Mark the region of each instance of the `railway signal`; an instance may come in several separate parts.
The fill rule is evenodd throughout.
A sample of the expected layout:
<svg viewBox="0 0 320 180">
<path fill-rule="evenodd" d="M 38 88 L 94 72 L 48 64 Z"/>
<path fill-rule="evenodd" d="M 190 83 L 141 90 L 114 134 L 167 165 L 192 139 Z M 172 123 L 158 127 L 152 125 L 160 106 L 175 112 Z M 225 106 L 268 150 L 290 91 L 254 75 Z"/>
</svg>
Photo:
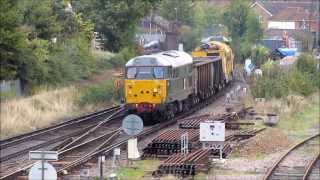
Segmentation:
<svg viewBox="0 0 320 180">
<path fill-rule="evenodd" d="M 138 116 L 133 114 L 129 114 L 131 115 L 126 116 L 123 121 L 122 124 L 122 128 L 126 134 L 127 134 L 132 137 L 128 140 L 128 147 L 127 145 L 128 153 L 128 159 L 138 159 L 140 156 L 137 145 L 137 138 L 133 136 L 135 136 L 139 134 L 143 129 L 143 120 Z"/>
<path fill-rule="evenodd" d="M 38 160 L 32 167 L 30 170 L 28 177 L 29 180 L 57 180 L 57 173 L 54 167 L 50 164 L 45 161 L 54 161 L 58 160 L 58 152 L 56 151 L 30 151 L 29 154 L 29 159 L 32 160 Z"/>
</svg>

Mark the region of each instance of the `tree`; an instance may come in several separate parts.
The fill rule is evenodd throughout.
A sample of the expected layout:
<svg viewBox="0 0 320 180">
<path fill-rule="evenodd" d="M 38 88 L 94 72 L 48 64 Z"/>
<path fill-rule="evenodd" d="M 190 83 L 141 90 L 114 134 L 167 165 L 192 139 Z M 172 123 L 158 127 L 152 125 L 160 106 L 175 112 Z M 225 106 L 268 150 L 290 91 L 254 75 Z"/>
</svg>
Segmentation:
<svg viewBox="0 0 320 180">
<path fill-rule="evenodd" d="M 213 31 L 218 29 L 217 26 L 219 23 L 221 18 L 220 17 L 219 10 L 218 12 L 216 8 L 209 6 L 207 6 L 207 3 L 203 2 L 197 2 L 192 5 L 192 10 L 190 10 L 193 14 L 191 19 L 192 21 L 190 25 L 182 25 L 179 30 L 180 34 L 180 40 L 184 45 L 184 49 L 187 51 L 191 51 L 197 46 L 200 44 L 201 38 L 204 38 L 212 35 Z"/>
<path fill-rule="evenodd" d="M 86 19 L 92 21 L 95 25 L 94 29 L 102 35 L 104 40 L 104 44 L 107 49 L 117 51 L 125 46 L 129 46 L 133 43 L 135 32 L 136 26 L 141 18 L 145 16 L 147 13 L 158 0 L 128 0 L 124 1 L 114 0 L 94 0 L 90 1 L 82 0 L 77 0 L 79 1 L 74 1 L 74 5 L 77 11 L 82 13 Z"/>
<path fill-rule="evenodd" d="M 29 85 L 54 84 L 62 83 L 71 80 L 82 78 L 88 75 L 93 69 L 95 62 L 89 49 L 93 25 L 89 22 L 82 19 L 81 14 L 65 11 L 65 0 L 21 0 L 17 1 L 11 0 L 1 0 L 0 27 L 1 80 L 6 80 L 20 78 L 23 88 Z M 59 40 L 55 43 L 50 40 L 55 36 Z"/>
<path fill-rule="evenodd" d="M 208 6 L 207 3 L 201 2 L 199 2 L 194 5 L 194 16 L 193 18 L 192 27 L 198 29 L 200 32 L 200 36 L 205 34 L 207 36 L 211 35 L 212 31 L 217 30 L 218 30 L 217 25 L 221 24 L 221 17 L 222 17 L 221 13 L 223 10 L 215 8 L 217 7 Z M 209 35 L 206 31 L 210 30 Z"/>
<path fill-rule="evenodd" d="M 17 75 L 18 68 L 21 63 L 18 57 L 21 55 L 21 51 L 26 45 L 24 34 L 19 30 L 19 24 L 22 20 L 22 15 L 19 11 L 16 6 L 17 1 L 9 0 L 0 0 L 0 20 L 1 18 L 0 25 L 0 58 L 1 62 L 0 63 L 1 67 L 0 74 L 0 80 L 16 79 Z"/>
<path fill-rule="evenodd" d="M 193 22 L 194 11 L 193 10 L 193 4 L 192 0 L 162 0 L 162 1 L 159 6 L 160 15 L 173 22 L 177 20 L 183 24 L 187 25 L 191 25 Z"/>
<path fill-rule="evenodd" d="M 255 14 L 249 5 L 249 1 L 233 0 L 231 4 L 226 10 L 223 14 L 222 23 L 227 27 L 232 39 L 232 45 L 234 50 L 240 61 L 242 61 L 246 58 L 250 56 L 251 52 L 251 48 L 253 44 L 257 43 L 263 35 L 261 26 Z"/>
<path fill-rule="evenodd" d="M 17 6 L 22 14 L 23 14 L 23 21 L 21 22 L 27 32 L 28 36 L 29 41 L 30 40 L 38 38 L 49 40 L 54 36 L 55 36 L 61 31 L 61 27 L 58 21 L 57 22 L 57 17 L 53 10 L 53 4 L 51 0 L 20 0 Z"/>
</svg>

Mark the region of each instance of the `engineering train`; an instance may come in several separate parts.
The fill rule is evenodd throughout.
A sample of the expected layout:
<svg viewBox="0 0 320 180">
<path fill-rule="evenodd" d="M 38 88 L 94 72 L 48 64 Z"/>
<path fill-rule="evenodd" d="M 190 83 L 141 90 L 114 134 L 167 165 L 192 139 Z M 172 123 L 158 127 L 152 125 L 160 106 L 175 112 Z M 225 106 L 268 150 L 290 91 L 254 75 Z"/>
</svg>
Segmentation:
<svg viewBox="0 0 320 180">
<path fill-rule="evenodd" d="M 180 113 L 187 111 L 200 102 L 214 95 L 224 87 L 228 83 L 232 80 L 234 56 L 230 47 L 222 42 L 215 41 L 211 41 L 195 49 L 190 56 L 187 52 L 171 50 L 149 55 L 144 55 L 133 58 L 128 61 L 125 66 L 124 93 L 126 108 L 132 113 L 139 115 L 143 119 L 145 123 L 154 123 L 171 118 Z"/>
</svg>

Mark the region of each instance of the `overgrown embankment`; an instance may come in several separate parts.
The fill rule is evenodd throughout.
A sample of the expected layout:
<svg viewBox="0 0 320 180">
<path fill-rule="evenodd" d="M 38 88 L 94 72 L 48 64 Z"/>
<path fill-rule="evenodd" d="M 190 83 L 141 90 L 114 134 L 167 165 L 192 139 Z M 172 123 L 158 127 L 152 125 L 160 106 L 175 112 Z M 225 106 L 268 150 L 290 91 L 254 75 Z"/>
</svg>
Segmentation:
<svg viewBox="0 0 320 180">
<path fill-rule="evenodd" d="M 319 70 L 317 68 L 317 64 L 314 58 L 307 54 L 301 54 L 295 63 L 288 67 L 279 66 L 273 63 L 268 62 L 262 66 L 263 76 L 253 77 L 250 80 L 250 84 L 251 96 L 249 95 L 246 100 L 246 105 L 254 107 L 258 114 L 274 113 L 278 115 L 279 123 L 271 127 L 264 125 L 262 121 L 257 121 L 258 128 L 265 127 L 268 129 L 249 140 L 247 144 L 239 149 L 236 153 L 237 156 L 262 159 L 266 155 L 278 152 L 286 149 L 295 143 L 313 134 L 319 133 L 320 123 Z M 265 98 L 265 101 L 255 101 L 254 98 Z"/>
<path fill-rule="evenodd" d="M 58 90 L 44 91 L 40 92 L 36 95 L 24 98 L 17 99 L 13 99 L 9 101 L 1 102 L 1 114 L 0 112 L 1 120 L 1 138 L 23 133 L 42 127 L 48 126 L 49 124 L 54 123 L 66 118 L 81 114 L 81 112 L 85 112 L 85 110 L 80 111 L 75 101 L 79 96 L 79 93 L 75 87 L 71 87 L 67 88 L 63 88 Z"/>
<path fill-rule="evenodd" d="M 116 91 L 113 87 L 112 79 L 110 79 L 105 81 L 96 83 L 74 86 L 48 90 L 42 90 L 34 95 L 26 97 L 4 101 L 1 102 L 1 111 L 0 115 L 1 125 L 1 139 L 6 137 L 24 133 L 51 125 L 65 120 L 110 106 L 119 101 L 121 91 Z"/>
<path fill-rule="evenodd" d="M 13 99 L 2 99 L 1 104 L 1 138 L 15 135 L 31 131 L 40 128 L 49 126 L 50 124 L 60 122 L 67 119 L 103 108 L 114 104 L 120 102 L 122 95 L 121 87 L 114 87 L 114 80 L 118 77 L 113 77 L 113 74 L 118 71 L 116 69 L 122 68 L 125 62 L 136 55 L 136 51 L 128 48 L 125 48 L 115 55 L 104 51 L 94 51 L 93 53 L 96 65 L 95 73 L 91 74 L 88 78 L 69 82 L 70 85 L 66 87 L 64 83 L 57 86 L 34 86 L 32 93 L 34 95 Z M 60 73 L 59 77 L 64 75 Z"/>
</svg>

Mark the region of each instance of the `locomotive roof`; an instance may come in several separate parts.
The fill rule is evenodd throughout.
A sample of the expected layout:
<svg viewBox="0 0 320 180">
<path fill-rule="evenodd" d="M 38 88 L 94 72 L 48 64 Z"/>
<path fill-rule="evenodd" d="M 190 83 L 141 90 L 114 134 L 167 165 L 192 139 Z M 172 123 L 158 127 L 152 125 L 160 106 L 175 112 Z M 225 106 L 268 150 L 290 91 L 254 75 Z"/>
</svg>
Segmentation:
<svg viewBox="0 0 320 180">
<path fill-rule="evenodd" d="M 126 67 L 131 66 L 168 66 L 177 67 L 193 63 L 192 57 L 188 54 L 184 52 L 180 51 L 170 50 L 172 51 L 167 51 L 149 55 L 145 55 L 136 57 L 131 59 L 126 63 Z"/>
</svg>

